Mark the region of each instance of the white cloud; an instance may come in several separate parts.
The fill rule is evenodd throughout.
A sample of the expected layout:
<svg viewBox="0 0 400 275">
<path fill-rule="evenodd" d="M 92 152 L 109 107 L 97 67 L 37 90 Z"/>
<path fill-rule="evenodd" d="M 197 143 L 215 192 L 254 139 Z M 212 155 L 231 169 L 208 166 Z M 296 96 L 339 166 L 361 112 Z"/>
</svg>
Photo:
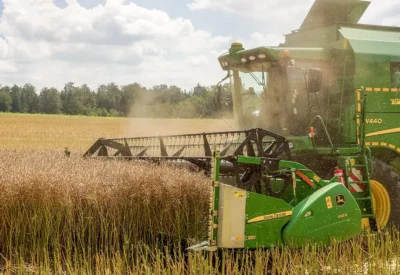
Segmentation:
<svg viewBox="0 0 400 275">
<path fill-rule="evenodd" d="M 244 20 L 243 18 L 255 19 L 266 22 L 270 24 L 263 24 L 264 28 L 270 32 L 283 31 L 288 32 L 294 25 L 296 29 L 300 24 L 314 1 L 312 0 L 266 0 L 262 1 L 258 0 L 191 0 L 188 7 L 193 10 L 209 9 L 214 10 L 219 10 L 234 13 L 242 17 L 240 20 Z"/>
<path fill-rule="evenodd" d="M 361 18 L 360 23 L 371 24 L 375 24 L 391 26 L 400 26 L 400 16 L 399 18 L 400 9 L 399 0 L 372 0 L 372 2 L 365 13 L 363 17 Z"/>
<path fill-rule="evenodd" d="M 204 10 L 202 9 L 218 10 L 233 13 L 243 17 L 239 20 L 252 19 L 256 19 L 265 22 L 264 26 L 271 33 L 282 34 L 291 30 L 299 28 L 307 13 L 315 0 L 266 0 L 262 1 L 258 0 L 192 0 L 188 5 L 191 10 Z M 400 16 L 399 18 L 400 9 L 399 0 L 373 0 L 360 22 L 368 24 L 378 24 L 396 26 L 400 26 Z"/>
<path fill-rule="evenodd" d="M 4 84 L 21 84 L 29 82 L 40 87 L 54 85 L 60 88 L 68 81 L 73 81 L 79 84 L 87 83 L 94 88 L 99 84 L 114 81 L 121 85 L 136 81 L 145 85 L 164 83 L 192 87 L 203 78 L 195 75 L 200 70 L 208 71 L 207 78 L 203 76 L 204 84 L 209 84 L 219 79 L 219 68 L 214 53 L 226 48 L 230 41 L 231 37 L 215 36 L 209 32 L 196 29 L 190 20 L 181 18 L 173 19 L 165 12 L 143 8 L 133 3 L 126 4 L 124 0 L 107 0 L 104 6 L 99 5 L 91 9 L 84 8 L 75 0 L 68 0 L 66 8 L 59 8 L 53 4 L 53 0 L 3 0 L 4 9 L 0 25 L 0 32 L 5 39 L 0 39 L 0 66 L 3 65 L 0 71 L 0 81 Z M 14 75 L 9 73 L 19 71 Z"/>
<path fill-rule="evenodd" d="M 263 46 L 277 46 L 281 43 L 283 43 L 285 39 L 283 35 L 267 34 L 263 34 L 259 32 L 255 32 L 250 35 L 250 36 L 247 43 L 245 43 L 246 47 L 250 47 L 250 48 L 254 47 Z"/>
<path fill-rule="evenodd" d="M 13 62 L 9 62 L 2 60 L 0 60 L 0 73 L 14 73 L 18 72 L 18 69 L 11 63 Z"/>
</svg>

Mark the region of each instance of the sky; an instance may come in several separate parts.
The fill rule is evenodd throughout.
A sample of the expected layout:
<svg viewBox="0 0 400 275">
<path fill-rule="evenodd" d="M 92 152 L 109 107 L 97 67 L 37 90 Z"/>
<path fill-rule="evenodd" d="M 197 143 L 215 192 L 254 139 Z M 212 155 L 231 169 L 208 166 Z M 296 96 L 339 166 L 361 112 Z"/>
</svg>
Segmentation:
<svg viewBox="0 0 400 275">
<path fill-rule="evenodd" d="M 73 82 L 79 85 L 86 83 L 94 90 L 101 84 L 112 82 L 121 85 L 137 82 L 147 87 L 159 84 L 176 85 L 185 89 L 190 89 L 198 83 L 209 86 L 216 83 L 225 76 L 217 61 L 218 56 L 226 52 L 233 41 L 241 41 L 246 48 L 261 46 L 274 46 L 285 40 L 282 35 L 299 28 L 314 0 L 0 0 L 0 85 L 7 85 L 31 83 L 38 88 L 51 87 L 62 89 L 66 82 Z M 400 0 L 372 0 L 370 7 L 361 19 L 360 23 L 400 26 Z"/>
</svg>

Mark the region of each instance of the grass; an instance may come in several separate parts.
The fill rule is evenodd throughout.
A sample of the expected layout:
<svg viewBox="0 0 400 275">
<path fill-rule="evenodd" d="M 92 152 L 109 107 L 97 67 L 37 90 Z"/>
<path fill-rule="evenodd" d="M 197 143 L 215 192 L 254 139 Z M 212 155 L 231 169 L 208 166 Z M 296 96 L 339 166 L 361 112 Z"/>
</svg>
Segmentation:
<svg viewBox="0 0 400 275">
<path fill-rule="evenodd" d="M 374 235 L 364 235 L 346 242 L 326 247 L 307 245 L 301 249 L 278 249 L 247 251 L 222 250 L 214 253 L 186 252 L 179 248 L 182 240 L 191 244 L 204 240 L 206 236 L 207 222 L 209 180 L 205 175 L 163 165 L 82 159 L 81 153 L 100 136 L 135 135 L 136 131 L 142 135 L 167 133 L 179 133 L 223 130 L 224 122 L 211 120 L 163 120 L 115 119 L 57 116 L 0 114 L 0 274 L 228 274 L 399 274 L 400 237 L 398 231 L 391 230 Z M 67 145 L 73 152 L 70 158 L 65 157 L 62 150 Z"/>
</svg>

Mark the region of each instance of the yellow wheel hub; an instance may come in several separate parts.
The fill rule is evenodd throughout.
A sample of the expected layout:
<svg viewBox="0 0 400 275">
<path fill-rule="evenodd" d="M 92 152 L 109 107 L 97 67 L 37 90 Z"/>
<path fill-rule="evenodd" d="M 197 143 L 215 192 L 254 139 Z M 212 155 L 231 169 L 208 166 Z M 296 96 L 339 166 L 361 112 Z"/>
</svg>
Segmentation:
<svg viewBox="0 0 400 275">
<path fill-rule="evenodd" d="M 379 181 L 375 180 L 370 180 L 370 184 L 372 193 L 372 198 L 373 206 L 375 213 L 377 224 L 380 229 L 384 228 L 388 222 L 391 211 L 391 207 L 390 198 L 386 189 Z"/>
</svg>

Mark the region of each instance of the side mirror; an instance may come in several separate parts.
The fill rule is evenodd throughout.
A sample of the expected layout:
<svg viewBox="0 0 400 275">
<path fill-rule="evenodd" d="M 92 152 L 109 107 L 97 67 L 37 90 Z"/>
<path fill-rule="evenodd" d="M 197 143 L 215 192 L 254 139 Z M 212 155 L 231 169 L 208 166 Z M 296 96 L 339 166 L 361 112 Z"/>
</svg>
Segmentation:
<svg viewBox="0 0 400 275">
<path fill-rule="evenodd" d="M 316 68 L 312 68 L 307 71 L 308 80 L 307 81 L 308 92 L 310 93 L 314 93 L 319 92 L 322 88 L 322 73 L 320 69 Z"/>
</svg>

